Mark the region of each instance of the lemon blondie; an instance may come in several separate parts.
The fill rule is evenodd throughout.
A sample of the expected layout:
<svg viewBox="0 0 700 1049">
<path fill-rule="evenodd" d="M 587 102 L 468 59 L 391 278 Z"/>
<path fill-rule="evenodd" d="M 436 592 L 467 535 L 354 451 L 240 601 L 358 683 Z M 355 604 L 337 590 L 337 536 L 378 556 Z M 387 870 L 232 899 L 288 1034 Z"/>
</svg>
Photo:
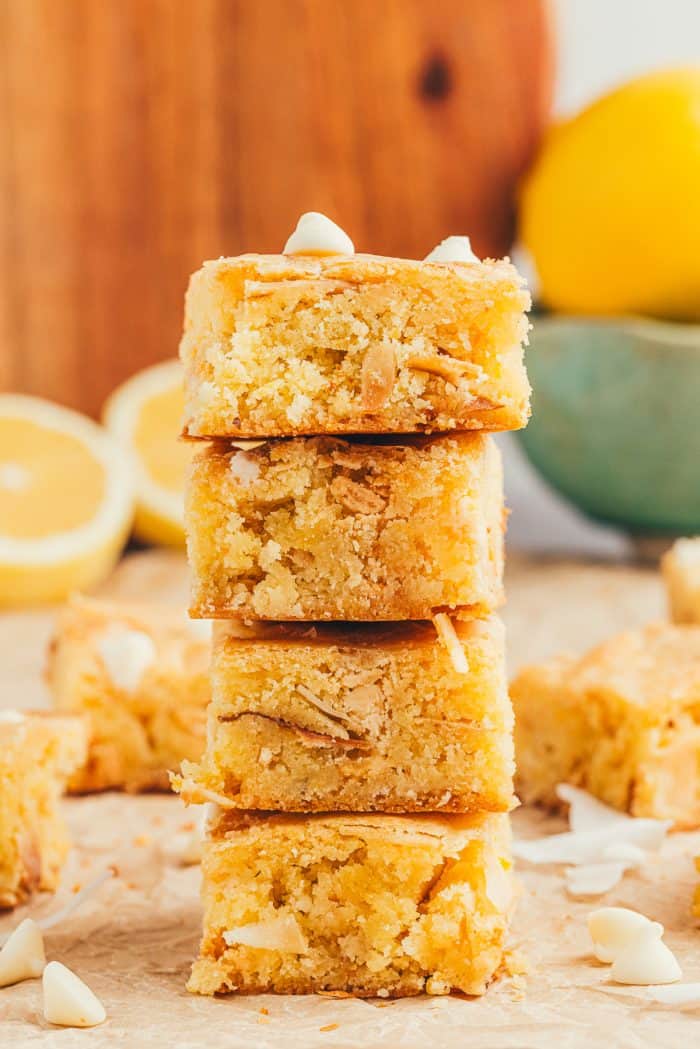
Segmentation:
<svg viewBox="0 0 700 1049">
<path fill-rule="evenodd" d="M 661 565 L 667 593 L 669 606 L 672 620 L 677 623 L 691 623 L 700 624 L 700 537 L 678 539 L 662 559 Z"/>
<path fill-rule="evenodd" d="M 492 438 L 469 434 L 372 442 L 321 437 L 265 442 L 249 450 L 210 445 L 193 460 L 186 501 L 188 549 L 193 575 L 191 614 L 199 617 L 289 620 L 397 620 L 430 618 L 435 609 L 465 611 L 472 616 L 492 610 L 502 599 L 503 539 L 504 518 L 500 454 Z"/>
<path fill-rule="evenodd" d="M 512 712 L 505 682 L 503 625 L 495 619 L 456 623 L 452 628 L 454 651 L 444 646 L 431 623 L 349 624 L 221 624 L 212 659 L 212 690 L 207 747 L 200 763 L 184 762 L 180 790 L 189 801 L 202 802 L 215 795 L 235 808 L 292 811 L 505 811 L 513 806 Z"/>
<path fill-rule="evenodd" d="M 60 798 L 68 779 L 85 760 L 87 745 L 87 725 L 81 717 L 0 710 L 0 908 L 9 908 L 18 904 L 35 890 L 53 891 L 57 887 L 62 866 L 69 848 L 69 838 L 60 810 Z"/>
<path fill-rule="evenodd" d="M 505 934 L 513 898 L 507 815 L 495 814 L 464 816 L 323 815 L 303 816 L 227 812 L 210 822 L 203 860 L 204 934 L 188 987 L 198 993 L 242 992 L 308 993 L 337 990 L 360 996 L 397 996 L 423 993 L 448 994 L 452 989 L 475 995 L 483 993 L 501 964 Z"/>
<path fill-rule="evenodd" d="M 56 710 L 85 713 L 91 726 L 88 761 L 71 779 L 71 789 L 82 792 L 117 788 L 129 790 L 168 789 L 168 772 L 185 759 L 197 759 L 203 749 L 206 729 L 206 708 L 210 694 L 208 670 L 211 645 L 209 624 L 188 622 L 184 614 L 166 607 L 123 604 L 79 597 L 72 600 L 59 615 L 49 651 L 47 674 Z"/>
<path fill-rule="evenodd" d="M 266 437 L 320 434 L 425 432 L 474 429 L 507 430 L 524 426 L 529 414 L 529 387 L 522 359 L 530 298 L 510 261 L 424 262 L 366 255 L 303 256 L 252 254 L 206 262 L 192 277 L 186 299 L 185 330 L 180 350 L 186 373 L 186 434 L 196 437 Z"/>
<path fill-rule="evenodd" d="M 657 624 L 616 636 L 579 658 L 565 656 L 522 669 L 510 686 L 515 714 L 516 788 L 523 801 L 557 805 L 555 786 L 564 781 L 586 789 L 606 803 L 635 816 L 671 819 L 681 826 L 700 825 L 700 627 Z"/>
</svg>

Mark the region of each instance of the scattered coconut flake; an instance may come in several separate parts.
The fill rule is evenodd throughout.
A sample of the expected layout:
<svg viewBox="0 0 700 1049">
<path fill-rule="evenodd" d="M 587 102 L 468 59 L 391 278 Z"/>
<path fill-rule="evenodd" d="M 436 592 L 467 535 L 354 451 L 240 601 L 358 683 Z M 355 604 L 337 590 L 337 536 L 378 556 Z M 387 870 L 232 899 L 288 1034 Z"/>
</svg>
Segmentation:
<svg viewBox="0 0 700 1049">
<path fill-rule="evenodd" d="M 43 938 L 39 925 L 28 917 L 14 929 L 0 951 L 0 987 L 5 987 L 25 980 L 38 978 L 42 974 L 46 961 Z"/>
<path fill-rule="evenodd" d="M 683 983 L 670 986 L 650 986 L 646 988 L 644 997 L 651 1001 L 661 1004 L 676 1006 L 691 1005 L 700 1005 L 700 983 Z"/>
<path fill-rule="evenodd" d="M 156 660 L 156 650 L 152 638 L 143 632 L 127 629 L 114 625 L 109 627 L 97 641 L 97 648 L 108 675 L 113 683 L 119 688 L 129 693 L 134 692 L 139 685 L 145 672 Z"/>
<path fill-rule="evenodd" d="M 567 832 L 529 841 L 514 841 L 513 853 L 519 858 L 534 864 L 563 863 L 577 865 L 599 863 L 602 852 L 613 844 L 631 844 L 654 852 L 659 849 L 672 822 L 645 818 L 627 820 L 624 825 L 607 825 L 598 830 Z"/>
<path fill-rule="evenodd" d="M 597 896 L 606 893 L 616 886 L 620 881 L 627 868 L 626 864 L 619 862 L 605 862 L 607 863 L 589 864 L 567 868 L 565 872 L 566 886 L 568 892 L 574 896 Z"/>
<path fill-rule="evenodd" d="M 682 978 L 682 971 L 673 953 L 658 936 L 654 927 L 643 931 L 624 948 L 616 957 L 611 967 L 611 979 L 617 983 L 637 985 L 648 985 L 675 983 Z"/>
<path fill-rule="evenodd" d="M 574 865 L 611 866 L 609 871 L 589 872 L 589 876 L 577 880 L 579 895 L 594 895 L 593 891 L 580 892 L 581 886 L 591 885 L 596 877 L 603 883 L 619 881 L 614 864 L 621 864 L 624 870 L 629 870 L 640 863 L 645 851 L 658 851 L 667 833 L 673 825 L 673 821 L 668 819 L 636 818 L 612 809 L 586 792 L 566 784 L 560 784 L 555 790 L 560 798 L 568 802 L 571 831 L 529 841 L 513 841 L 513 855 L 530 863 L 570 863 Z"/>
<path fill-rule="evenodd" d="M 458 637 L 452 619 L 445 613 L 437 613 L 433 618 L 433 623 L 440 639 L 445 646 L 448 652 L 456 673 L 463 674 L 469 674 L 469 664 L 463 647 Z"/>
<path fill-rule="evenodd" d="M 621 842 L 615 842 L 604 847 L 601 851 L 601 859 L 608 861 L 623 861 L 626 865 L 627 869 L 632 869 L 641 866 L 646 860 L 647 856 L 645 851 L 640 847 L 631 843 Z"/>
<path fill-rule="evenodd" d="M 601 829 L 603 826 L 628 822 L 631 817 L 605 804 L 586 791 L 566 783 L 556 785 L 555 794 L 570 807 L 568 815 L 570 830 L 575 832 Z"/>
<path fill-rule="evenodd" d="M 295 917 L 291 915 L 281 915 L 267 921 L 242 925 L 222 932 L 223 938 L 228 946 L 241 945 L 259 949 L 274 950 L 287 953 L 305 954 L 308 950 L 308 945 Z"/>
<path fill-rule="evenodd" d="M 589 913 L 586 921 L 593 945 L 594 954 L 599 961 L 609 964 L 614 962 L 617 956 L 644 932 L 659 938 L 663 937 L 664 929 L 660 923 L 650 921 L 645 915 L 631 909 L 620 907 L 603 907 Z"/>
<path fill-rule="evenodd" d="M 53 960 L 43 970 L 43 985 L 44 1015 L 47 1022 L 61 1026 L 87 1028 L 99 1025 L 106 1019 L 106 1012 L 101 1002 L 88 986 L 71 970 L 59 962 Z"/>
</svg>

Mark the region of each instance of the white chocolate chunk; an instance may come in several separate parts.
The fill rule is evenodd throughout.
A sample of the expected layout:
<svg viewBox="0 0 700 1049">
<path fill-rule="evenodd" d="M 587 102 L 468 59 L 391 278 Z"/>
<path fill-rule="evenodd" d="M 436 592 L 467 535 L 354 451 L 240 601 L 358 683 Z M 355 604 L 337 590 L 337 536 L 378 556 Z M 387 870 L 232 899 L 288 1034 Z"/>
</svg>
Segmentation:
<svg viewBox="0 0 700 1049">
<path fill-rule="evenodd" d="M 266 921 L 239 926 L 223 932 L 223 938 L 228 946 L 243 945 L 253 948 L 272 950 L 288 953 L 305 954 L 308 950 L 308 945 L 298 924 L 293 915 L 281 915 Z"/>
<path fill-rule="evenodd" d="M 115 625 L 109 628 L 97 642 L 97 648 L 108 675 L 116 687 L 130 693 L 134 692 L 141 682 L 144 673 L 156 660 L 156 650 L 152 639 L 145 633 L 120 627 Z"/>
<path fill-rule="evenodd" d="M 682 972 L 674 955 L 658 936 L 654 926 L 658 923 L 651 923 L 652 927 L 649 931 L 644 930 L 619 953 L 612 964 L 611 977 L 614 982 L 635 985 L 651 985 L 675 983 L 682 978 Z"/>
<path fill-rule="evenodd" d="M 288 239 L 284 248 L 284 254 L 297 255 L 331 255 L 338 254 L 353 255 L 355 251 L 354 245 L 347 233 L 335 223 L 324 215 L 317 212 L 309 212 L 301 215 L 299 219 L 295 230 Z"/>
<path fill-rule="evenodd" d="M 106 1011 L 98 998 L 80 978 L 64 965 L 56 961 L 52 961 L 44 969 L 43 980 L 44 1018 L 50 1023 L 62 1026 L 87 1028 L 99 1025 L 106 1019 Z"/>
<path fill-rule="evenodd" d="M 623 907 L 602 907 L 588 914 L 587 923 L 596 958 L 603 963 L 613 963 L 621 952 L 643 933 L 647 934 L 651 937 L 662 938 L 664 930 L 660 923 L 651 921 L 641 913 Z"/>
<path fill-rule="evenodd" d="M 229 464 L 229 470 L 236 481 L 243 487 L 247 487 L 259 477 L 260 471 L 259 466 L 256 460 L 244 451 L 240 450 L 231 456 Z"/>
<path fill-rule="evenodd" d="M 29 918 L 22 921 L 14 930 L 0 951 L 0 988 L 26 980 L 38 978 L 42 973 L 46 964 L 46 960 L 42 933 L 36 922 Z"/>
<path fill-rule="evenodd" d="M 424 261 L 429 262 L 476 262 L 480 261 L 471 248 L 470 238 L 466 236 L 450 236 L 445 239 L 426 256 Z"/>
</svg>

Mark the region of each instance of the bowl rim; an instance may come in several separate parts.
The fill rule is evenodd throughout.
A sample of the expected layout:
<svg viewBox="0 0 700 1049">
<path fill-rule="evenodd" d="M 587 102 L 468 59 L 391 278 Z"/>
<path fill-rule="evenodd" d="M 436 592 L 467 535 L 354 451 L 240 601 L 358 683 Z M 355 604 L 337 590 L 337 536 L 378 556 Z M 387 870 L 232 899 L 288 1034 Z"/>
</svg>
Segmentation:
<svg viewBox="0 0 700 1049">
<path fill-rule="evenodd" d="M 593 328 L 600 329 L 621 330 L 660 343 L 673 343 L 695 349 L 700 348 L 700 323 L 657 319 L 634 314 L 614 316 L 575 314 L 567 315 L 550 314 L 546 312 L 532 316 L 533 331 L 541 330 L 543 326 L 549 329 Z"/>
</svg>

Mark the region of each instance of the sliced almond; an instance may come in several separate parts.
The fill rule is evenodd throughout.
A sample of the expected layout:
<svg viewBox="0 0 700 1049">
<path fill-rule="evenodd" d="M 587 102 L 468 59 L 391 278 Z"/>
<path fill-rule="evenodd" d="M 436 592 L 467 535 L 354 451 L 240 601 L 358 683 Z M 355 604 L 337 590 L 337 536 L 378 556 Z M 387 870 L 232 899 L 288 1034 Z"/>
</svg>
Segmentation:
<svg viewBox="0 0 700 1049">
<path fill-rule="evenodd" d="M 38 978 L 42 974 L 46 961 L 43 939 L 40 927 L 30 918 L 22 921 L 14 930 L 0 951 L 0 987 L 8 986 L 25 980 Z"/>
<path fill-rule="evenodd" d="M 386 505 L 386 501 L 382 496 L 363 485 L 356 482 L 345 476 L 338 476 L 333 479 L 330 487 L 333 494 L 343 505 L 353 513 L 368 514 L 377 514 L 382 512 Z"/>
<path fill-rule="evenodd" d="M 266 921 L 242 925 L 224 931 L 221 935 L 228 946 L 240 945 L 258 949 L 272 950 L 285 953 L 306 954 L 308 950 L 308 944 L 295 917 L 291 915 L 281 915 Z"/>
<path fill-rule="evenodd" d="M 412 356 L 405 361 L 405 367 L 414 370 L 421 371 L 435 375 L 454 385 L 466 375 L 477 376 L 479 370 L 474 364 L 447 356 L 424 357 Z"/>
<path fill-rule="evenodd" d="M 446 613 L 437 613 L 432 619 L 439 638 L 447 650 L 456 673 L 465 674 L 469 673 L 469 664 L 463 647 L 458 637 L 451 619 Z"/>
<path fill-rule="evenodd" d="M 390 397 L 394 387 L 396 376 L 396 356 L 392 346 L 385 343 L 375 343 L 370 346 L 364 356 L 361 373 L 361 399 L 363 408 L 369 413 L 376 412 L 384 408 Z"/>
<path fill-rule="evenodd" d="M 348 720 L 347 715 L 344 711 L 336 709 L 329 704 L 324 702 L 310 689 L 301 683 L 297 687 L 297 691 L 320 712 L 335 720 L 344 721 Z"/>
<path fill-rule="evenodd" d="M 43 984 L 44 1018 L 50 1023 L 62 1026 L 86 1028 L 100 1025 L 106 1018 L 106 1012 L 101 1002 L 86 984 L 74 973 L 64 965 L 56 961 L 51 961 L 43 970 Z"/>
</svg>

